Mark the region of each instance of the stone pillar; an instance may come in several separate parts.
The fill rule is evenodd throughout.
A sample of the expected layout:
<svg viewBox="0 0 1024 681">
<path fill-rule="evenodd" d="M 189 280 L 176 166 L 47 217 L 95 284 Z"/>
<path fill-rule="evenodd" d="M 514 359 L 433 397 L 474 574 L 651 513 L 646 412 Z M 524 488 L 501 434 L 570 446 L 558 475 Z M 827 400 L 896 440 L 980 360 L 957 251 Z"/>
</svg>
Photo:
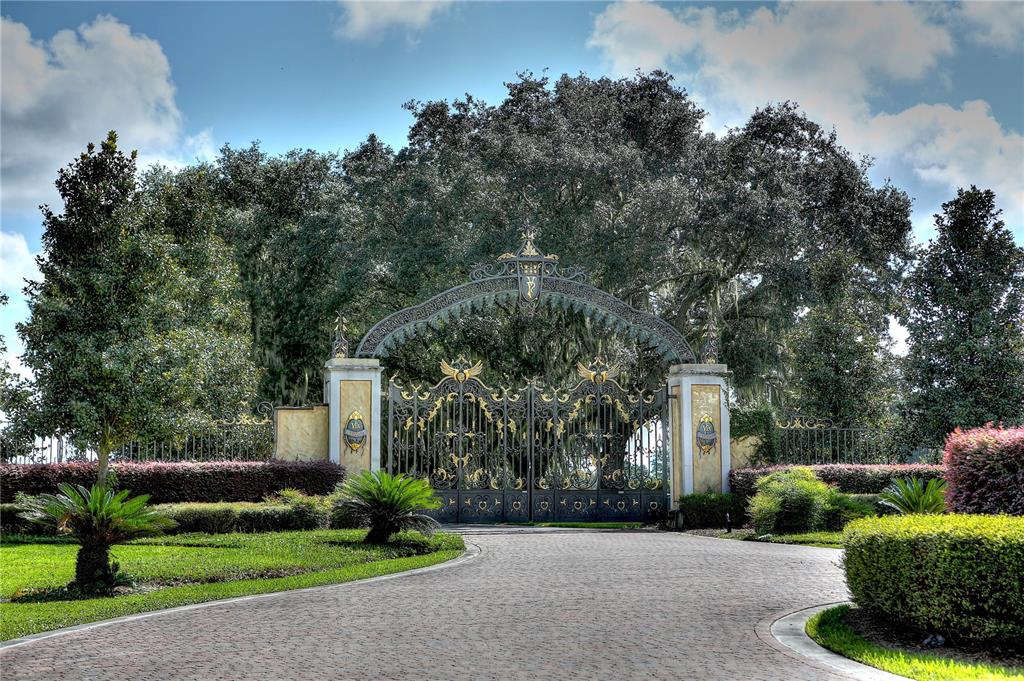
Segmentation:
<svg viewBox="0 0 1024 681">
<path fill-rule="evenodd" d="M 365 470 L 377 471 L 380 467 L 381 429 L 381 367 L 378 359 L 336 357 L 327 361 L 324 370 L 324 400 L 329 408 L 328 448 L 330 461 L 344 465 L 349 475 Z"/>
<path fill-rule="evenodd" d="M 670 488 L 672 508 L 678 507 L 677 500 L 681 494 L 711 491 L 728 491 L 728 475 L 731 463 L 728 394 L 727 381 L 730 375 L 725 364 L 684 364 L 671 366 L 667 383 L 669 398 L 669 443 L 673 461 Z"/>
</svg>

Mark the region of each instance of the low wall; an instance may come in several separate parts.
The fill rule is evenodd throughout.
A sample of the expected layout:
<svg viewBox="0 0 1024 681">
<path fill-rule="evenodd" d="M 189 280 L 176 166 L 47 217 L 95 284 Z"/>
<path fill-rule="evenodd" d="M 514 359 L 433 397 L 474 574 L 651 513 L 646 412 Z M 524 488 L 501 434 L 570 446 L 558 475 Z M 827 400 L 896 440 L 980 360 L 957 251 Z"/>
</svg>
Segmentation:
<svg viewBox="0 0 1024 681">
<path fill-rule="evenodd" d="M 737 469 L 749 467 L 751 461 L 761 440 L 758 436 L 754 435 L 731 439 L 731 469 Z"/>
<path fill-rule="evenodd" d="M 276 407 L 274 412 L 275 426 L 275 445 L 274 458 L 279 460 L 294 461 L 330 461 L 329 446 L 329 414 L 327 404 L 300 407 Z"/>
</svg>

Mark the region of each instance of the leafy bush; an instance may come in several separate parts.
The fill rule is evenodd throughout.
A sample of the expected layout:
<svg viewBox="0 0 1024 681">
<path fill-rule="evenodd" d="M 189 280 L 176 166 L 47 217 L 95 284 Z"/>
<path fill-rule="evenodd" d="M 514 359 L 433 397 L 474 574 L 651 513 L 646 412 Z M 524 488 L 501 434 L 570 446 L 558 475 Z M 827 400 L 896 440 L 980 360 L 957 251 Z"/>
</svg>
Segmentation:
<svg viewBox="0 0 1024 681">
<path fill-rule="evenodd" d="M 293 507 L 279 503 L 231 502 L 216 502 L 212 503 L 193 502 L 158 506 L 159 511 L 176 522 L 178 533 L 198 532 L 214 534 L 236 532 L 262 532 L 317 529 L 323 527 L 319 520 L 302 513 L 297 513 Z"/>
<path fill-rule="evenodd" d="M 721 528 L 726 526 L 726 513 L 731 514 L 732 522 L 738 526 L 743 518 L 743 509 L 737 496 L 731 493 L 721 493 L 708 492 L 683 495 L 679 499 L 679 508 L 685 529 L 714 528 Z"/>
<path fill-rule="evenodd" d="M 285 488 L 293 488 L 307 494 L 329 494 L 344 477 L 344 468 L 330 462 L 288 462 L 284 461 L 250 462 L 215 461 L 211 462 L 150 463 L 117 463 L 112 466 L 119 486 L 148 494 L 154 503 L 237 501 L 258 501 Z M 58 464 L 0 464 L 0 501 L 12 502 L 17 492 L 33 495 L 55 492 L 59 483 L 90 485 L 96 478 L 96 463 L 62 463 Z"/>
<path fill-rule="evenodd" d="M 819 480 L 835 487 L 838 491 L 850 494 L 878 494 L 896 478 L 915 476 L 924 480 L 944 477 L 945 466 L 922 464 L 830 464 L 809 466 Z M 745 500 L 751 498 L 756 492 L 757 481 L 767 475 L 792 468 L 792 466 L 773 466 L 775 467 L 735 469 L 729 472 L 730 490 Z"/>
<path fill-rule="evenodd" d="M 756 488 L 758 492 L 750 502 L 749 511 L 755 530 L 758 534 L 791 533 L 807 532 L 822 529 L 825 525 L 825 512 L 836 492 L 816 478 L 813 471 L 806 467 L 793 467 L 787 470 L 773 473 L 758 480 Z"/>
<path fill-rule="evenodd" d="M 279 502 L 290 508 L 298 523 L 305 527 L 326 529 L 331 526 L 332 507 L 334 498 L 330 496 L 311 496 L 291 488 L 287 488 L 267 498 L 269 500 Z"/>
<path fill-rule="evenodd" d="M 823 512 L 823 521 L 824 529 L 834 531 L 842 530 L 850 522 L 857 519 L 879 515 L 874 504 L 860 499 L 854 496 L 834 491 L 827 498 Z"/>
<path fill-rule="evenodd" d="M 970 641 L 996 645 L 1024 640 L 1024 553 L 1024 518 L 1007 516 L 935 515 L 908 515 L 859 520 L 848 525 L 844 533 L 844 565 L 848 585 L 855 602 L 879 617 L 927 633 L 939 633 L 954 641 Z"/>
<path fill-rule="evenodd" d="M 987 427 L 964 431 L 957 430 L 950 434 L 945 444 L 944 461 L 948 470 L 946 478 L 949 485 L 947 500 L 950 510 L 957 513 L 968 513 L 1024 515 L 1024 428 Z"/>
<path fill-rule="evenodd" d="M 893 509 L 902 514 L 931 514 L 944 513 L 946 506 L 945 501 L 946 481 L 939 479 L 931 479 L 925 483 L 917 477 L 895 479 L 880 495 L 880 503 Z"/>
<path fill-rule="evenodd" d="M 104 486 L 93 485 L 91 489 L 60 483 L 58 495 L 44 494 L 27 501 L 22 508 L 21 515 L 31 521 L 54 529 L 61 534 L 69 534 L 81 545 L 76 557 L 74 587 L 84 591 L 111 588 L 118 581 L 117 564 L 111 564 L 109 556 L 110 547 L 139 537 L 157 534 L 173 526 L 173 522 L 147 506 L 148 496 L 140 495 L 129 499 L 130 490 L 116 492 Z"/>
<path fill-rule="evenodd" d="M 427 480 L 400 475 L 392 475 L 384 471 L 364 472 L 346 481 L 342 487 L 336 505 L 338 515 L 361 521 L 370 528 L 365 540 L 368 544 L 385 544 L 393 534 L 406 530 L 417 530 L 428 535 L 438 527 L 437 521 L 418 511 L 440 508 L 440 503 Z"/>
</svg>

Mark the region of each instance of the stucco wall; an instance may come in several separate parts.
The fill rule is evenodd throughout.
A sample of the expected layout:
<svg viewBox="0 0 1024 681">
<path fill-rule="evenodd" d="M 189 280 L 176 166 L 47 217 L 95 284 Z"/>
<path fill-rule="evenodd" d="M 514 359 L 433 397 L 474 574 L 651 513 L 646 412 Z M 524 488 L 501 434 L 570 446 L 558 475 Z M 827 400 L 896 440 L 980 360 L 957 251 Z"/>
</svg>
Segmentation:
<svg viewBox="0 0 1024 681">
<path fill-rule="evenodd" d="M 329 421 L 327 405 L 316 405 L 307 407 L 275 407 L 275 459 L 299 461 L 326 461 L 330 459 L 329 450 Z"/>
<path fill-rule="evenodd" d="M 759 437 L 751 435 L 731 440 L 731 468 L 735 469 L 748 467 L 756 449 L 761 441 Z"/>
</svg>

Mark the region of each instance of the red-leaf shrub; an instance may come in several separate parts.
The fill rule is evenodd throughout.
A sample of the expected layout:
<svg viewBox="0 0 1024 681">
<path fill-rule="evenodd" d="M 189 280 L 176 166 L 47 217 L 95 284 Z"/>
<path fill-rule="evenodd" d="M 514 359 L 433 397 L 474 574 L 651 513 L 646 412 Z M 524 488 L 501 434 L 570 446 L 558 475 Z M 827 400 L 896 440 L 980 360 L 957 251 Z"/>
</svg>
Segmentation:
<svg viewBox="0 0 1024 681">
<path fill-rule="evenodd" d="M 208 462 L 152 463 L 116 463 L 111 466 L 116 476 L 116 488 L 130 490 L 136 494 L 149 494 L 151 503 L 238 501 L 260 501 L 265 497 L 286 488 L 294 488 L 308 494 L 329 494 L 345 475 L 344 467 L 328 462 L 295 462 L 277 461 L 255 462 L 212 461 Z M 96 481 L 96 463 L 62 463 L 58 464 L 0 464 L 0 502 L 12 502 L 17 491 L 32 495 L 54 492 L 59 481 L 90 486 Z"/>
<path fill-rule="evenodd" d="M 926 481 L 933 478 L 943 478 L 945 471 L 944 466 L 924 464 L 828 464 L 808 466 L 814 471 L 817 478 L 836 487 L 839 491 L 850 494 L 877 494 L 890 484 L 893 479 L 915 476 Z M 730 491 L 743 499 L 748 499 L 756 493 L 755 485 L 758 479 L 771 473 L 789 469 L 791 465 L 781 465 L 772 467 L 735 469 L 729 471 Z"/>
<path fill-rule="evenodd" d="M 1024 515 L 1024 428 L 1006 428 L 989 426 L 963 431 L 958 429 L 947 437 L 944 452 L 944 462 L 947 468 L 946 480 L 948 484 L 946 498 L 950 511 L 955 513 Z"/>
</svg>

